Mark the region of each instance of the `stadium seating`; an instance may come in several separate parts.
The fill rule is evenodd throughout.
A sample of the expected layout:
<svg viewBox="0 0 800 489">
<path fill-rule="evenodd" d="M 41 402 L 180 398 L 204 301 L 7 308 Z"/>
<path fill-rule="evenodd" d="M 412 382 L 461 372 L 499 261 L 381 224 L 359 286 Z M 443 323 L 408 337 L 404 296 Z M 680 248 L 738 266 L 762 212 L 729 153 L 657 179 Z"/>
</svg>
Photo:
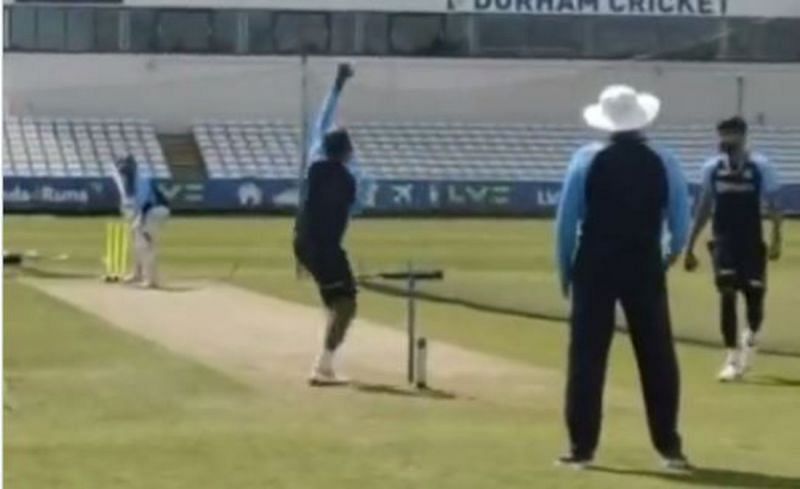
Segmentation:
<svg viewBox="0 0 800 489">
<path fill-rule="evenodd" d="M 554 181 L 562 178 L 571 152 L 584 143 L 602 137 L 579 126 L 532 124 L 454 123 L 410 123 L 384 122 L 355 124 L 349 126 L 357 146 L 360 159 L 368 176 L 379 179 L 473 180 L 499 180 L 503 181 L 534 180 Z M 246 177 L 293 178 L 297 175 L 299 132 L 296 125 L 283 122 L 253 121 L 205 121 L 194 125 L 194 133 L 211 178 L 225 179 Z M 677 127 L 657 127 L 652 132 L 652 138 L 675 152 L 683 162 L 691 180 L 698 182 L 703 161 L 714 152 L 715 134 L 709 127 L 688 125 Z M 800 182 L 800 128 L 758 128 L 753 131 L 752 141 L 754 149 L 762 149 L 774 161 L 785 181 Z"/>
<path fill-rule="evenodd" d="M 297 126 L 288 123 L 260 121 L 208 121 L 194 125 L 193 133 L 206 165 L 208 175 L 212 178 L 238 178 L 245 177 L 292 178 L 297 176 L 298 133 Z"/>
<path fill-rule="evenodd" d="M 377 122 L 353 124 L 351 128 L 365 172 L 372 178 L 391 180 L 413 179 L 442 180 L 554 181 L 562 178 L 570 155 L 577 147 L 600 136 L 578 126 L 535 124 Z M 153 176 L 168 178 L 171 174 L 153 126 L 141 119 L 52 118 L 7 116 L 4 124 L 3 171 L 5 176 L 62 177 L 98 177 L 107 175 L 114 159 L 125 154 L 133 154 Z M 276 121 L 223 121 L 208 120 L 193 125 L 193 134 L 210 178 L 229 179 L 252 177 L 284 179 L 297 177 L 299 131 L 296 124 Z M 708 126 L 656 127 L 651 137 L 679 155 L 691 180 L 698 182 L 703 161 L 714 151 L 714 132 Z M 752 147 L 763 150 L 775 163 L 785 182 L 800 183 L 800 128 L 759 127 L 753 130 Z"/>
<path fill-rule="evenodd" d="M 88 178 L 108 175 L 115 159 L 128 154 L 133 154 L 150 174 L 162 178 L 169 178 L 170 172 L 153 126 L 145 121 L 138 119 L 124 119 L 20 117 L 5 116 L 3 132 L 3 174 L 7 176 L 28 177 L 65 177 Z"/>
</svg>

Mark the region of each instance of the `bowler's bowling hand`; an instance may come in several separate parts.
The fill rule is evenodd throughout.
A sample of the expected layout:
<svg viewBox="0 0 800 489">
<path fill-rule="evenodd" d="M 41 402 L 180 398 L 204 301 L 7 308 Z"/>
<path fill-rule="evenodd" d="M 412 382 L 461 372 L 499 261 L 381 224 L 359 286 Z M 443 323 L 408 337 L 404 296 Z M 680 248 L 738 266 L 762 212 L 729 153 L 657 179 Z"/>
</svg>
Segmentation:
<svg viewBox="0 0 800 489">
<path fill-rule="evenodd" d="M 687 252 L 684 258 L 684 269 L 689 272 L 693 272 L 697 269 L 699 264 L 698 260 L 693 251 L 687 251 Z"/>
<path fill-rule="evenodd" d="M 345 82 L 355 74 L 353 66 L 349 63 L 339 63 L 338 68 L 336 82 L 336 86 L 340 89 L 344 86 Z"/>
<path fill-rule="evenodd" d="M 781 258 L 782 252 L 782 244 L 780 240 L 773 240 L 769 247 L 768 256 L 770 261 L 777 261 Z"/>
</svg>

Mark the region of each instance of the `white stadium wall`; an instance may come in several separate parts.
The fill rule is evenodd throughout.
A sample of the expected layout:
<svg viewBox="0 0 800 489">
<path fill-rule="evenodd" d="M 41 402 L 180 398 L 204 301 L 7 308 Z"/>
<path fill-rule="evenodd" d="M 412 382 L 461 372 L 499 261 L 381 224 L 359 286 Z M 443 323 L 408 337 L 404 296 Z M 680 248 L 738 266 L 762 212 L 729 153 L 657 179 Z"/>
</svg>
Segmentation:
<svg viewBox="0 0 800 489">
<path fill-rule="evenodd" d="M 800 126 L 800 97 L 786 95 L 787 87 L 800 87 L 800 68 L 796 65 L 747 64 L 743 65 L 648 62 L 531 61 L 527 60 L 456 60 L 389 58 L 363 58 L 357 60 L 358 76 L 348 93 L 343 109 L 348 120 L 369 121 L 385 120 L 577 123 L 581 107 L 592 100 L 604 85 L 621 81 L 656 93 L 664 99 L 663 123 L 708 123 L 737 111 L 738 78 L 743 79 L 745 115 L 768 124 Z M 301 69 L 298 57 L 249 57 L 41 54 L 4 53 L 5 110 L 16 115 L 81 116 L 133 116 L 149 118 L 164 132 L 185 132 L 194 120 L 210 118 L 261 118 L 298 121 L 301 108 Z M 312 57 L 308 66 L 310 92 L 315 102 L 329 82 L 337 59 Z"/>
</svg>

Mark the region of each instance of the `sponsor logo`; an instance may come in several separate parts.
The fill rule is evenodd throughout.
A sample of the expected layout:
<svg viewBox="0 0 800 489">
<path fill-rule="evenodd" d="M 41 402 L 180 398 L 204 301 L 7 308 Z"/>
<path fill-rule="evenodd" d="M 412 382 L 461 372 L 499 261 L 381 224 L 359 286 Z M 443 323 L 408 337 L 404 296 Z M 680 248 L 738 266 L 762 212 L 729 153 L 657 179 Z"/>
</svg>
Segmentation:
<svg viewBox="0 0 800 489">
<path fill-rule="evenodd" d="M 74 204 L 87 205 L 90 201 L 90 194 L 87 189 L 75 188 L 59 188 L 45 184 L 44 185 L 27 188 L 17 185 L 9 189 L 4 189 L 4 202 L 11 204 Z"/>
<path fill-rule="evenodd" d="M 407 184 L 392 184 L 391 187 L 392 194 L 391 203 L 397 206 L 409 206 L 413 205 L 413 194 L 414 184 L 411 183 Z"/>
<path fill-rule="evenodd" d="M 184 183 L 162 182 L 157 185 L 161 191 L 170 203 L 183 204 L 192 204 L 205 202 L 205 187 L 204 183 Z"/>
<path fill-rule="evenodd" d="M 470 5 L 473 0 L 448 0 L 448 11 L 459 11 L 470 10 Z"/>
<path fill-rule="evenodd" d="M 299 189 L 295 187 L 294 188 L 290 188 L 274 195 L 272 198 L 272 202 L 275 206 L 284 207 L 295 207 L 299 205 L 300 198 L 299 197 Z"/>
<path fill-rule="evenodd" d="M 439 206 L 440 202 L 440 192 L 438 186 L 434 184 L 429 186 L 429 201 L 433 207 Z"/>
<path fill-rule="evenodd" d="M 673 15 L 688 16 L 722 16 L 728 14 L 728 0 L 448 0 L 448 7 L 450 11 L 533 14 L 552 15 L 563 14 L 605 15 L 605 14 L 663 16 Z"/>
<path fill-rule="evenodd" d="M 257 207 L 262 205 L 264 199 L 263 192 L 257 184 L 253 182 L 248 182 L 241 185 L 238 190 L 238 196 L 239 202 L 242 207 Z"/>
<path fill-rule="evenodd" d="M 560 190 L 538 190 L 536 194 L 536 205 L 543 207 L 554 207 L 558 206 L 560 199 L 561 194 Z"/>
<path fill-rule="evenodd" d="M 479 205 L 490 206 L 506 206 L 510 204 L 511 198 L 512 186 L 507 184 L 449 184 L 445 186 L 445 193 L 446 203 L 459 206 Z"/>
<path fill-rule="evenodd" d="M 373 181 L 366 181 L 359 184 L 359 198 L 364 208 L 373 208 L 377 206 L 377 198 L 379 190 L 379 185 Z"/>
<path fill-rule="evenodd" d="M 718 193 L 743 193 L 752 192 L 756 191 L 755 186 L 752 182 L 727 182 L 721 181 L 716 183 L 716 189 Z"/>
</svg>

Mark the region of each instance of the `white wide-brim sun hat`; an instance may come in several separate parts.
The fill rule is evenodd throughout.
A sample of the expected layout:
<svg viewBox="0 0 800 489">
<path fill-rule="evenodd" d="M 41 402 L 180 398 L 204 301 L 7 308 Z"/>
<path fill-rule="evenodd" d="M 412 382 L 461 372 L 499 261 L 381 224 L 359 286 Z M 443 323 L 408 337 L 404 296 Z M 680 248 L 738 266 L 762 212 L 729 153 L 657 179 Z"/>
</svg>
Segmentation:
<svg viewBox="0 0 800 489">
<path fill-rule="evenodd" d="M 634 131 L 648 127 L 655 121 L 659 114 L 661 106 L 661 100 L 650 93 L 638 92 L 632 87 L 625 85 L 612 85 L 603 90 L 597 103 L 591 105 L 585 108 L 583 115 L 585 121 L 590 127 L 604 131 L 613 132 Z"/>
</svg>

